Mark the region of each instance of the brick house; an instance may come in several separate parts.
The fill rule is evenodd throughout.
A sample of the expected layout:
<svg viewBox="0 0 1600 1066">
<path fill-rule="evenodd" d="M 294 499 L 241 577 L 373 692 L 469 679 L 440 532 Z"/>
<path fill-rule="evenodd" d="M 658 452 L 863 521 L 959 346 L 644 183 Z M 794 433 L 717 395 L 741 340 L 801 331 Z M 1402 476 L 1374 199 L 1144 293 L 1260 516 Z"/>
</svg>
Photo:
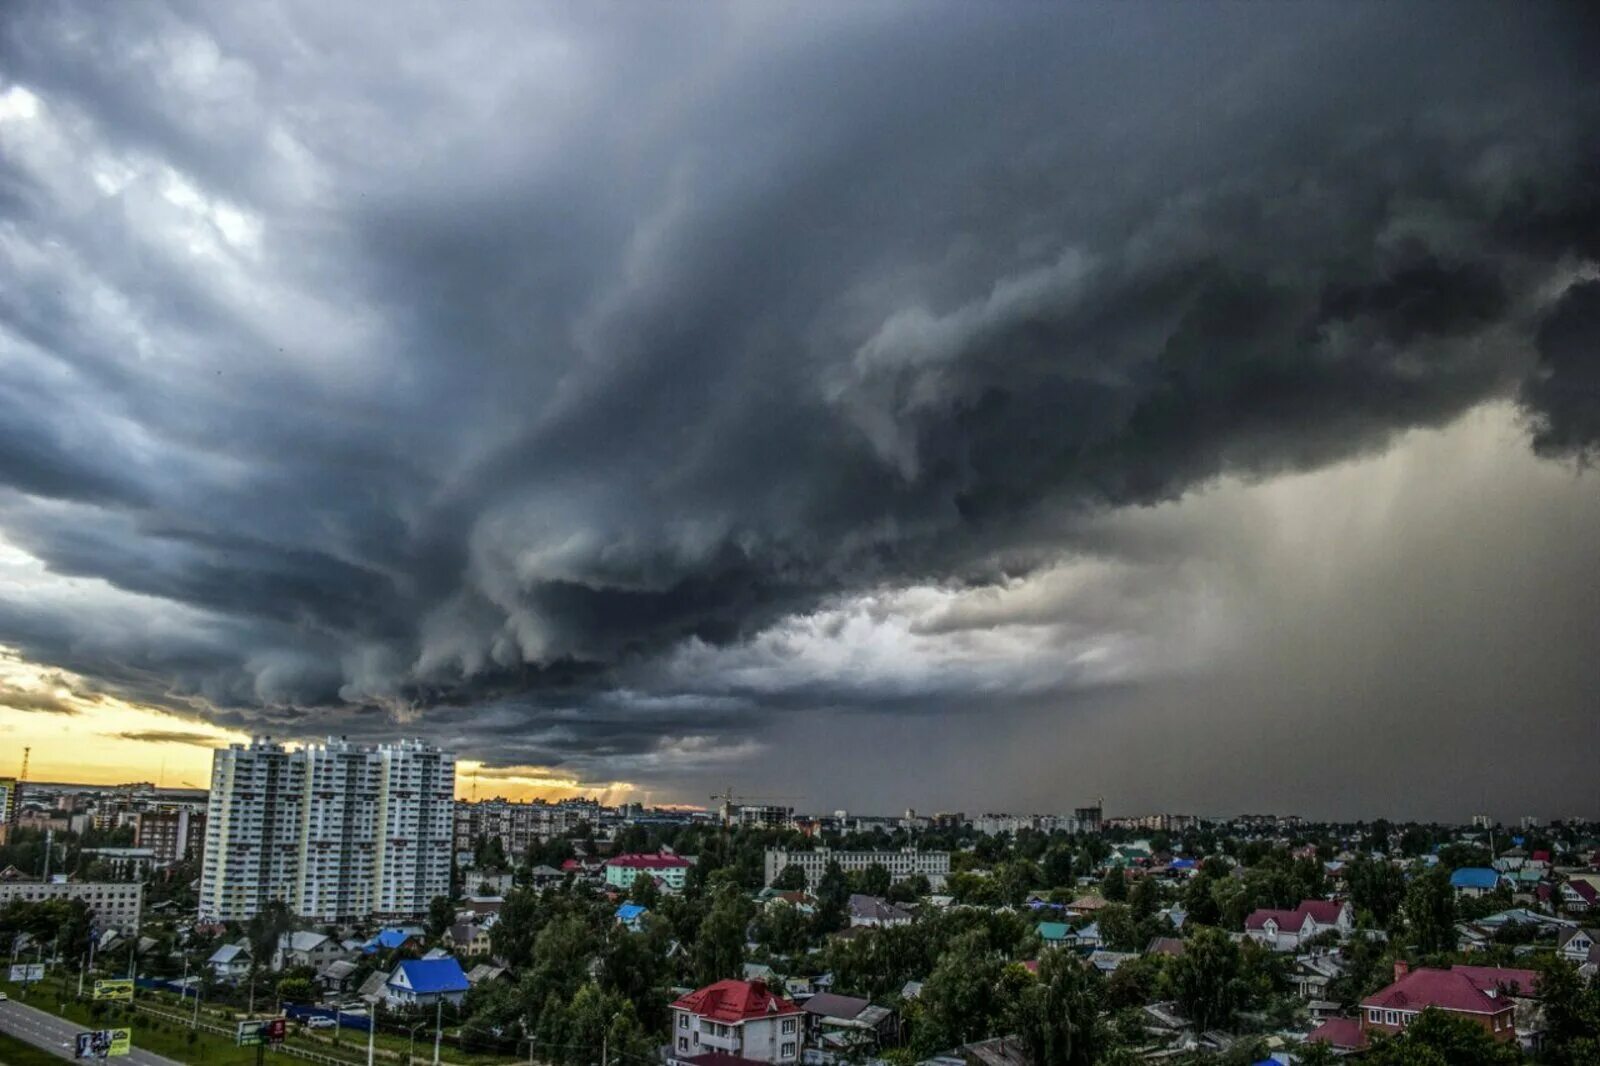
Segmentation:
<svg viewBox="0 0 1600 1066">
<path fill-rule="evenodd" d="M 1361 1001 L 1360 1025 L 1365 1033 L 1381 1032 L 1390 1035 L 1402 1032 L 1422 1011 L 1430 1007 L 1479 1024 L 1498 1041 L 1515 1040 L 1516 999 L 1532 996 L 1538 975 L 1531 970 L 1494 967 L 1454 966 L 1450 969 L 1410 968 L 1405 961 L 1396 961 L 1394 982 Z"/>
</svg>

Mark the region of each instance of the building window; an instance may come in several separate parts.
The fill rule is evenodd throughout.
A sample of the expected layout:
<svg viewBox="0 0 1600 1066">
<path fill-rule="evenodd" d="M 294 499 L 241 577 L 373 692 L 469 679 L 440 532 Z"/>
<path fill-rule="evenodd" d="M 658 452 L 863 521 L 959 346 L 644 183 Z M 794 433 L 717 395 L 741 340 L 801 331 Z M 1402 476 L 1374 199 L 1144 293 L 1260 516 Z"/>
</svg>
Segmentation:
<svg viewBox="0 0 1600 1066">
<path fill-rule="evenodd" d="M 781 1048 L 781 1057 L 785 1059 L 792 1059 L 795 1055 L 795 1042 L 784 1042 Z"/>
<path fill-rule="evenodd" d="M 1381 1012 L 1377 1009 L 1369 1009 L 1368 1014 L 1368 1021 L 1371 1023 L 1376 1024 L 1380 1022 L 1381 1018 Z"/>
<path fill-rule="evenodd" d="M 680 1051 L 686 1051 L 689 1047 L 689 1043 L 688 1039 L 684 1037 L 680 1037 L 678 1040 L 678 1047 Z"/>
<path fill-rule="evenodd" d="M 688 1028 L 688 1016 L 684 1014 L 679 1014 L 678 1019 L 678 1028 Z"/>
<path fill-rule="evenodd" d="M 1398 1025 L 1398 1012 L 1391 1010 L 1385 1012 L 1385 1024 L 1392 1025 Z"/>
<path fill-rule="evenodd" d="M 793 1034 L 796 1030 L 796 1020 L 791 1018 L 783 1020 L 782 1027 L 782 1031 L 784 1035 Z"/>
</svg>

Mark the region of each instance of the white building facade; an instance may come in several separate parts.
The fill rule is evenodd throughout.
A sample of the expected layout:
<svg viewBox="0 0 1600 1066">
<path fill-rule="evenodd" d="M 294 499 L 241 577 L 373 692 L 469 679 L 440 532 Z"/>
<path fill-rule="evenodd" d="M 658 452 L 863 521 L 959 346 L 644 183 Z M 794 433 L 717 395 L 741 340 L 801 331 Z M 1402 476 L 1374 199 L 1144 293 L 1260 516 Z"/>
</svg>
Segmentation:
<svg viewBox="0 0 1600 1066">
<path fill-rule="evenodd" d="M 836 862 L 844 873 L 864 871 L 874 865 L 881 865 L 889 872 L 892 882 L 897 883 L 918 875 L 926 877 L 934 889 L 941 887 L 951 871 L 949 852 L 926 851 L 910 848 L 894 851 L 838 851 L 826 848 L 812 850 L 767 849 L 765 853 L 765 884 L 771 886 L 787 866 L 796 865 L 805 873 L 807 886 L 816 886 L 823 876 L 830 862 Z"/>
<path fill-rule="evenodd" d="M 292 751 L 263 738 L 215 753 L 200 895 L 200 918 L 207 920 L 247 920 L 270 901 L 281 900 L 298 916 L 328 922 L 410 918 L 424 914 L 432 897 L 449 893 L 455 756 L 412 739 L 370 748 L 332 737 L 326 743 Z"/>
</svg>

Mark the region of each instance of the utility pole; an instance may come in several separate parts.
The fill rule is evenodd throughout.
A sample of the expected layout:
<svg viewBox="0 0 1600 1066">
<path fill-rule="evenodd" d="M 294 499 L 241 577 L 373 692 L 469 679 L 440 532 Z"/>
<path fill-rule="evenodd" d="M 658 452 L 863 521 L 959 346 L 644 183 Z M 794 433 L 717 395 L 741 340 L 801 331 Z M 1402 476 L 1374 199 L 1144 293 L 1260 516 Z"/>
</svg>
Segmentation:
<svg viewBox="0 0 1600 1066">
<path fill-rule="evenodd" d="M 441 1053 L 442 1017 L 442 1008 L 443 998 L 442 993 L 436 1002 L 436 1028 L 433 1066 L 439 1066 Z"/>
<path fill-rule="evenodd" d="M 377 1018 L 380 1000 L 374 997 L 369 1015 L 369 1038 L 367 1050 L 367 1066 L 373 1066 L 375 1050 L 375 1036 L 377 1025 Z"/>
</svg>

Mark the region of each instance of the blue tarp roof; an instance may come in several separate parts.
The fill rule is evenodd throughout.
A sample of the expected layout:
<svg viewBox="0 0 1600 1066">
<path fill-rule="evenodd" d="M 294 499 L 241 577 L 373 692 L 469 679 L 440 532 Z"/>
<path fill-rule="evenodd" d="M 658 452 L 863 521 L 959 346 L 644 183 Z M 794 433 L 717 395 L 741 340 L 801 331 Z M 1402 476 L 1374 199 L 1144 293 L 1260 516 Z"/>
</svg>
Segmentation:
<svg viewBox="0 0 1600 1066">
<path fill-rule="evenodd" d="M 463 992 L 469 990 L 469 983 L 457 960 L 452 957 L 426 960 L 407 960 L 400 963 L 396 973 L 403 972 L 407 983 L 413 992 L 421 994 L 434 993 Z"/>
<path fill-rule="evenodd" d="M 1452 874 L 1450 881 L 1452 887 L 1463 888 L 1473 888 L 1491 890 L 1499 884 L 1499 875 L 1497 871 L 1487 868 L 1468 868 L 1456 869 Z"/>
<path fill-rule="evenodd" d="M 641 905 L 630 903 L 625 903 L 617 907 L 616 917 L 622 921 L 629 922 L 636 920 L 646 912 L 646 908 Z"/>
</svg>

